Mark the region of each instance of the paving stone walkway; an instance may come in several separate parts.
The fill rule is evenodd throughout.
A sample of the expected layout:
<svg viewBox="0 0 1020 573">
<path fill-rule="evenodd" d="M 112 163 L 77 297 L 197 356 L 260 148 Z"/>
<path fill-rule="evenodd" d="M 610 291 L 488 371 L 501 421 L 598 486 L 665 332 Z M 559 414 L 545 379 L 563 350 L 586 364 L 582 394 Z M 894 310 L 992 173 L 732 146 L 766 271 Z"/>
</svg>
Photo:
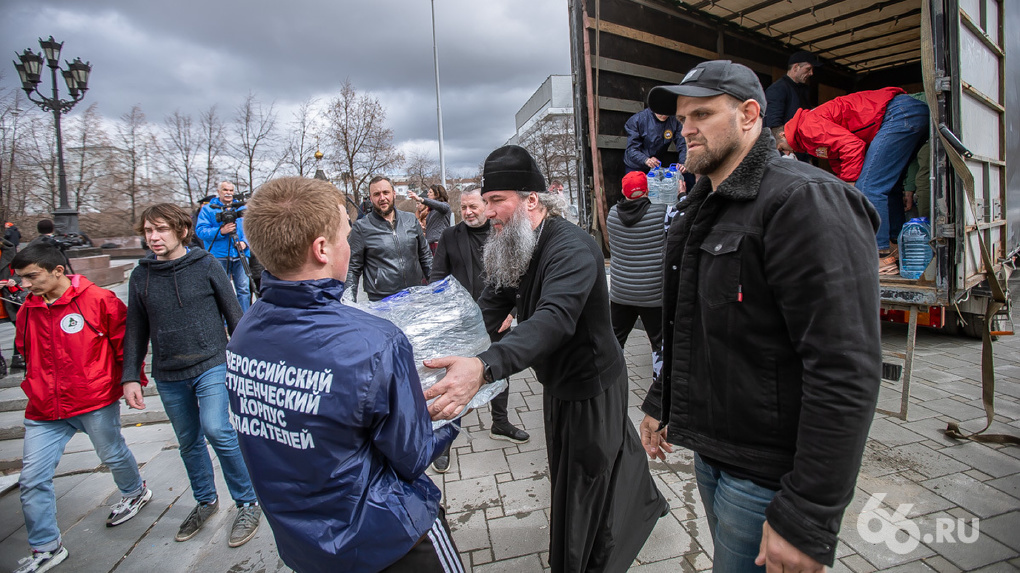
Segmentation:
<svg viewBox="0 0 1020 573">
<path fill-rule="evenodd" d="M 967 430 L 983 427 L 984 415 L 980 399 L 980 342 L 920 330 L 908 421 L 876 414 L 855 495 L 844 518 L 834 571 L 896 571 L 900 572 L 1013 571 L 1020 569 L 1020 448 L 955 441 L 941 435 L 948 421 L 961 421 Z M 147 398 L 151 418 L 130 421 L 123 431 L 156 497 L 134 520 L 112 530 L 103 527 L 109 506 L 119 498 L 112 480 L 82 433 L 71 440 L 57 472 L 58 517 L 71 557 L 54 571 L 94 572 L 266 572 L 289 571 L 278 558 L 270 530 L 264 521 L 256 538 L 240 549 L 228 549 L 226 541 L 235 510 L 224 506 L 195 539 L 175 544 L 172 535 L 194 504 L 170 425 L 161 420 L 158 396 Z M 442 489 L 449 519 L 466 567 L 478 573 L 538 573 L 547 570 L 550 490 L 544 444 L 541 386 L 529 370 L 511 379 L 510 418 L 533 435 L 530 443 L 518 445 L 489 438 L 491 419 L 486 407 L 464 418 L 464 432 L 455 443 L 450 470 L 445 474 L 429 473 Z M 657 484 L 670 501 L 672 512 L 660 520 L 630 571 L 639 573 L 711 570 L 712 543 L 694 480 L 691 453 L 678 450 L 665 461 L 650 465 Z M 997 381 L 994 432 L 1020 434 L 1020 337 L 1004 337 L 995 344 Z M 870 498 L 885 495 L 879 509 L 890 514 L 900 507 L 923 541 L 912 548 L 903 532 L 892 543 L 864 540 L 857 523 Z M 27 552 L 26 534 L 16 487 L 0 495 L 0 571 L 12 569 Z M 10 401 L 19 399 L 15 379 L 0 380 L 0 472 L 10 474 L 20 467 L 21 440 L 3 429 L 20 416 Z M 647 339 L 636 330 L 625 350 L 630 374 L 630 415 L 635 424 L 643 417 L 638 408 L 651 380 L 651 361 Z M 887 351 L 903 350 L 905 326 L 883 325 L 883 344 Z M 898 383 L 884 382 L 879 406 L 897 410 L 900 397 Z M 9 357 L 13 328 L 0 325 L 0 349 Z M 217 468 L 218 490 L 227 493 Z"/>
</svg>

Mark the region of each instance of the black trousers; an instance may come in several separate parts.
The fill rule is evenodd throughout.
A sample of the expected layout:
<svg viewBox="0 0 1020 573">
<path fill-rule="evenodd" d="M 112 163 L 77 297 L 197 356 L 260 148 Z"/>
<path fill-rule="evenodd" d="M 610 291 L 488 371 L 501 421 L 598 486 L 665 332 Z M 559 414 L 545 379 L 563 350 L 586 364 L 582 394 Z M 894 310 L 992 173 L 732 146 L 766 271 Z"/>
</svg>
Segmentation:
<svg viewBox="0 0 1020 573">
<path fill-rule="evenodd" d="M 553 573 L 621 573 L 629 569 L 667 505 L 650 475 L 648 461 L 635 428 L 628 415 L 628 382 L 625 375 L 603 393 L 587 400 L 568 401 L 556 399 L 547 392 L 542 397 L 551 486 L 551 506 L 549 563 Z"/>
<path fill-rule="evenodd" d="M 490 405 L 492 422 L 495 423 L 508 421 L 508 412 L 509 384 L 506 389 L 491 400 Z"/>
<path fill-rule="evenodd" d="M 611 318 L 614 333 L 621 347 L 624 347 L 629 335 L 634 328 L 637 318 L 641 318 L 653 352 L 661 352 L 662 342 L 662 306 L 650 307 L 642 307 L 626 305 L 610 302 Z"/>
<path fill-rule="evenodd" d="M 440 507 L 439 514 L 432 527 L 406 555 L 380 573 L 464 573 L 464 569 L 450 531 L 445 515 L 445 511 Z"/>
</svg>

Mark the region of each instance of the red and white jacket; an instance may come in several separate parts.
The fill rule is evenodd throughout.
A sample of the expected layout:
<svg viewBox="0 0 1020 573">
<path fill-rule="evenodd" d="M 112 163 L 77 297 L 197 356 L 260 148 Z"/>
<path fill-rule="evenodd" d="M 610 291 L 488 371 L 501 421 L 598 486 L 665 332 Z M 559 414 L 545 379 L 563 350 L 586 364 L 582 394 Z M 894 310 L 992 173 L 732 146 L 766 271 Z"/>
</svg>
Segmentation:
<svg viewBox="0 0 1020 573">
<path fill-rule="evenodd" d="M 29 399 L 24 417 L 34 420 L 51 420 L 64 419 L 99 409 L 117 401 L 122 395 L 121 379 L 126 312 L 126 305 L 113 293 L 96 285 L 82 275 L 68 275 L 72 285 L 57 301 L 48 305 L 42 297 L 30 294 L 18 313 L 16 324 L 16 346 L 26 359 L 26 376 L 21 386 Z"/>
<path fill-rule="evenodd" d="M 882 124 L 888 103 L 895 97 L 906 92 L 896 86 L 881 89 L 859 92 L 835 98 L 813 109 L 799 109 L 791 120 L 785 124 L 784 133 L 793 151 L 827 159 L 835 175 L 844 181 L 853 183 L 859 178 L 864 162 L 867 147 L 877 134 Z"/>
</svg>

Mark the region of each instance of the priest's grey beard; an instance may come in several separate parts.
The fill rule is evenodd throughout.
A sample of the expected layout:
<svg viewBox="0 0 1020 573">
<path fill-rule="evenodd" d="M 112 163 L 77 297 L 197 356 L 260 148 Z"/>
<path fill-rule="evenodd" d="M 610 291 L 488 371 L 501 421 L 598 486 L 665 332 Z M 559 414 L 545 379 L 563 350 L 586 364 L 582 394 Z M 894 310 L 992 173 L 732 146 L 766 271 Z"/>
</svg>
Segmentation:
<svg viewBox="0 0 1020 573">
<path fill-rule="evenodd" d="M 518 288 L 522 275 L 527 271 L 538 242 L 539 235 L 532 227 L 525 205 L 521 202 L 501 231 L 491 230 L 483 250 L 483 264 L 485 272 L 485 283 L 497 289 Z"/>
</svg>

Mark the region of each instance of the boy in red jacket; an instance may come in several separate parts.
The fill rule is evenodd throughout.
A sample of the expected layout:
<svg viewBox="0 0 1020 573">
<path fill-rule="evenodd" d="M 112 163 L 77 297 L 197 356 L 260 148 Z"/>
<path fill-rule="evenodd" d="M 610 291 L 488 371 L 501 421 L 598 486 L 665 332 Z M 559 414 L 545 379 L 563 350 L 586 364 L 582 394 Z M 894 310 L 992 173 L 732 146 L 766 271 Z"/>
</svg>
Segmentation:
<svg viewBox="0 0 1020 573">
<path fill-rule="evenodd" d="M 66 444 L 78 430 L 87 433 L 99 457 L 110 470 L 123 497 L 112 509 L 106 523 L 110 527 L 121 524 L 134 516 L 153 497 L 140 476 L 138 466 L 121 433 L 120 412 L 122 353 L 126 307 L 112 292 L 98 287 L 81 275 L 65 275 L 64 255 L 57 247 L 44 243 L 24 248 L 10 264 L 22 280 L 22 287 L 30 292 L 17 317 L 15 344 L 26 360 L 26 376 L 21 385 L 27 396 L 23 464 L 19 483 L 21 499 L 32 555 L 20 561 L 16 573 L 44 572 L 65 560 L 69 553 L 62 543 L 57 520 L 53 476 Z"/>
</svg>

